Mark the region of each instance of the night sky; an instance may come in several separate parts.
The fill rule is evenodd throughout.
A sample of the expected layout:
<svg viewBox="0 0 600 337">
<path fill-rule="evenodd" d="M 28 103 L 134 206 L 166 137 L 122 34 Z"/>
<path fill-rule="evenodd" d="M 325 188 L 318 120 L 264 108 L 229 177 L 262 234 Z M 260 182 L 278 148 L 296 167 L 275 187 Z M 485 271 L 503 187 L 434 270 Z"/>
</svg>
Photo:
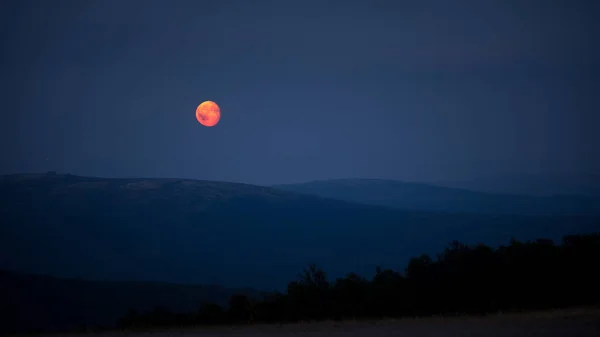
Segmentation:
<svg viewBox="0 0 600 337">
<path fill-rule="evenodd" d="M 473 176 L 505 174 L 584 174 L 600 172 L 600 22 L 600 2 L 571 0 L 369 1 L 156 0 L 38 1 L 2 1 L 0 9 L 2 48 L 0 55 L 0 87 L 2 107 L 0 118 L 0 174 L 46 171 L 108 177 L 177 177 L 266 184 L 349 177 L 386 178 L 413 181 L 463 180 Z M 202 127 L 195 119 L 195 108 L 206 99 L 221 105 L 221 122 L 214 128 Z"/>
</svg>

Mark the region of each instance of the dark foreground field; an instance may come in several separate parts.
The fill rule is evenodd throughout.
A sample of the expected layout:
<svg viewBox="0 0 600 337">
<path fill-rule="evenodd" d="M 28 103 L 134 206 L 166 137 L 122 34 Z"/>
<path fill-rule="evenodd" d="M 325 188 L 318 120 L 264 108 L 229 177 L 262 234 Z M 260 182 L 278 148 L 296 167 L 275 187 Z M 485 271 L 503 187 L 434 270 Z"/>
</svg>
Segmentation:
<svg viewBox="0 0 600 337">
<path fill-rule="evenodd" d="M 533 337 L 537 336 L 560 337 L 564 336 L 575 337 L 600 336 L 600 308 L 580 308 L 574 309 L 524 313 L 516 314 L 503 314 L 484 317 L 443 317 L 355 322 L 329 322 L 274 325 L 261 325 L 230 327 L 172 329 L 161 331 L 92 333 L 88 334 L 67 334 L 72 337 L 84 336 L 107 337 L 204 337 L 230 336 L 251 337 L 273 336 L 284 337 L 291 336 L 324 337 L 333 336 L 356 337 L 401 336 L 405 337 L 422 336 L 443 336 L 447 337 L 462 336 L 487 336 L 491 337 L 520 336 Z"/>
</svg>

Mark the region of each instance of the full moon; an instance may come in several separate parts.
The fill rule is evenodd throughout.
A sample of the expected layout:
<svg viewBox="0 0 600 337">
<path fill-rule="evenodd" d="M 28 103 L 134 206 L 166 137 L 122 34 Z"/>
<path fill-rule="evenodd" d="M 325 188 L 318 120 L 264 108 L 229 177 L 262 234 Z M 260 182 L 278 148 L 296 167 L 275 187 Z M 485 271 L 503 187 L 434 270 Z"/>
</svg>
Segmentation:
<svg viewBox="0 0 600 337">
<path fill-rule="evenodd" d="M 198 106 L 196 110 L 196 118 L 200 124 L 209 127 L 215 126 L 219 122 L 220 118 L 220 108 L 215 102 L 211 101 L 205 101 Z"/>
</svg>

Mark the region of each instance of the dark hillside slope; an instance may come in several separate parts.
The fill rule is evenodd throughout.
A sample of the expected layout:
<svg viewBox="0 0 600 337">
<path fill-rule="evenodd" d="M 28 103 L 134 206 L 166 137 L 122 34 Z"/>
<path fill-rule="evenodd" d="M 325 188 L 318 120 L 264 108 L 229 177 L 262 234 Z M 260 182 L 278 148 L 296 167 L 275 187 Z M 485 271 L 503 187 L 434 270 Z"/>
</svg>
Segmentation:
<svg viewBox="0 0 600 337">
<path fill-rule="evenodd" d="M 600 197 L 578 195 L 534 196 L 511 194 L 496 194 L 418 183 L 411 183 L 391 180 L 369 179 L 333 179 L 296 184 L 278 185 L 272 186 L 282 190 L 336 199 L 351 202 L 385 206 L 409 210 L 480 213 L 489 214 L 540 215 L 548 216 L 563 215 L 600 215 Z"/>
<path fill-rule="evenodd" d="M 262 290 L 283 287 L 310 263 L 317 263 L 334 276 L 351 271 L 372 274 L 377 264 L 393 268 L 405 265 L 411 255 L 436 251 L 454 239 L 469 243 L 483 242 L 493 245 L 504 243 L 513 236 L 520 239 L 533 239 L 543 237 L 558 239 L 564 234 L 597 231 L 600 225 L 595 217 L 538 217 L 495 215 L 449 214 L 430 212 L 410 212 L 381 207 L 356 204 L 293 193 L 265 187 L 231 183 L 174 179 L 112 179 L 81 177 L 68 175 L 16 175 L 0 177 L 0 268 L 54 276 L 109 280 L 154 281 L 202 284 L 219 284 L 229 287 L 251 287 Z"/>
<path fill-rule="evenodd" d="M 184 285 L 161 283 L 119 282 L 91 281 L 76 279 L 64 279 L 45 276 L 24 274 L 0 270 L 0 312 L 4 313 L 0 332 L 21 331 L 58 331 L 76 329 L 86 327 L 114 327 L 118 319 L 127 314 L 129 310 L 144 311 L 151 311 L 158 305 L 176 312 L 192 312 L 198 310 L 202 304 L 215 303 L 226 306 L 231 294 L 244 293 L 251 297 L 260 298 L 260 293 L 247 289 L 227 289 L 217 286 Z"/>
</svg>

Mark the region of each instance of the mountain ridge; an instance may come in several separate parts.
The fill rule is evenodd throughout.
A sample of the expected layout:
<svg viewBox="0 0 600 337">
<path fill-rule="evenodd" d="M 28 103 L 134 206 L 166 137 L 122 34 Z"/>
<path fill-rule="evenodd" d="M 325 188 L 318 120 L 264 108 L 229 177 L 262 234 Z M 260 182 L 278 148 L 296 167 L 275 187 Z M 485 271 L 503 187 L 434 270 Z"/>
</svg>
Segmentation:
<svg viewBox="0 0 600 337">
<path fill-rule="evenodd" d="M 520 194 L 482 192 L 461 188 L 439 186 L 434 184 L 409 182 L 381 179 L 349 178 L 345 179 L 316 180 L 303 183 L 271 185 L 275 188 L 288 191 L 336 199 L 350 202 L 392 207 L 400 209 L 411 210 L 457 212 L 497 214 L 533 215 L 600 215 L 600 198 L 583 195 L 565 195 L 539 196 Z"/>
<path fill-rule="evenodd" d="M 116 281 L 150 281 L 201 284 L 219 284 L 229 288 L 250 287 L 263 290 L 281 289 L 310 263 L 316 263 L 336 277 L 350 270 L 367 275 L 374 273 L 376 265 L 394 267 L 404 265 L 412 255 L 435 251 L 454 240 L 472 243 L 503 244 L 511 238 L 532 239 L 543 237 L 559 239 L 565 234 L 595 231 L 599 228 L 598 218 L 586 216 L 525 216 L 409 211 L 373 205 L 367 205 L 289 192 L 263 186 L 182 179 L 151 179 L 99 178 L 68 175 L 47 174 L 34 176 L 14 176 L 0 178 L 0 268 L 59 277 L 75 277 Z"/>
</svg>

